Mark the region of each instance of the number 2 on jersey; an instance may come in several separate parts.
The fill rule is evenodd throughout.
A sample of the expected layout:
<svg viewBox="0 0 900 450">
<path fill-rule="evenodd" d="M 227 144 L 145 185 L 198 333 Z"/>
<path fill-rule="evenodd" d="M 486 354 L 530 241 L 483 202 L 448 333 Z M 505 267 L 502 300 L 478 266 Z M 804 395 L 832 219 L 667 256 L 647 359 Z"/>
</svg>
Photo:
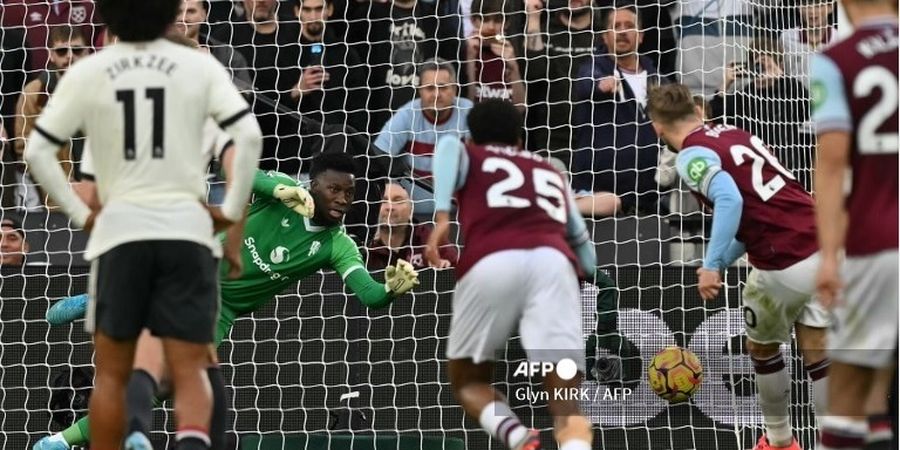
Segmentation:
<svg viewBox="0 0 900 450">
<path fill-rule="evenodd" d="M 494 173 L 499 170 L 506 173 L 507 177 L 491 186 L 486 193 L 488 207 L 521 208 L 531 207 L 532 202 L 528 199 L 508 194 L 509 192 L 524 186 L 525 178 L 520 168 L 513 162 L 503 158 L 491 157 L 484 160 L 481 168 L 483 172 Z M 533 168 L 532 179 L 536 196 L 535 203 L 546 212 L 553 219 L 561 223 L 566 223 L 568 218 L 564 194 L 565 184 L 558 173 L 540 168 Z"/>
<path fill-rule="evenodd" d="M 768 150 L 763 143 L 760 138 L 752 135 L 751 140 L 752 149 L 743 145 L 734 145 L 730 147 L 730 152 L 735 164 L 739 166 L 746 162 L 748 158 L 753 161 L 751 172 L 751 180 L 753 188 L 764 202 L 769 200 L 787 184 L 782 176 L 791 180 L 795 179 L 791 172 L 784 168 L 772 154 Z M 767 182 L 763 182 L 763 169 L 767 163 L 782 175 L 777 175 Z"/>
<path fill-rule="evenodd" d="M 164 127 L 165 93 L 164 88 L 147 88 L 144 96 L 152 102 L 152 158 L 157 159 L 163 158 L 164 154 L 163 144 L 164 140 Z M 136 156 L 136 125 L 135 94 L 134 90 L 117 90 L 116 99 L 123 104 L 124 120 L 124 155 L 126 160 L 134 160 Z"/>
<path fill-rule="evenodd" d="M 853 95 L 857 98 L 868 97 L 876 88 L 880 91 L 881 97 L 875 105 L 864 114 L 859 123 L 856 137 L 858 150 L 863 154 L 897 153 L 900 140 L 895 132 L 877 132 L 897 112 L 898 104 L 898 81 L 894 73 L 884 67 L 878 66 L 872 66 L 861 71 L 853 82 Z"/>
</svg>

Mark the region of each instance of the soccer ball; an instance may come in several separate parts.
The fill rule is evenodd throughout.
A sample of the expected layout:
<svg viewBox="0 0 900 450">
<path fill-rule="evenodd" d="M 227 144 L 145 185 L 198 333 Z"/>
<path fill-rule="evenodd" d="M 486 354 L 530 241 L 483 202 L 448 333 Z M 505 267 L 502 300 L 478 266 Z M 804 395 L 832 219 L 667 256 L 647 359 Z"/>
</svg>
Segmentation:
<svg viewBox="0 0 900 450">
<path fill-rule="evenodd" d="M 655 355 L 648 369 L 648 376 L 651 389 L 658 395 L 671 403 L 678 403 L 686 401 L 699 390 L 703 377 L 703 369 L 697 356 L 689 350 L 675 346 L 666 348 Z"/>
</svg>

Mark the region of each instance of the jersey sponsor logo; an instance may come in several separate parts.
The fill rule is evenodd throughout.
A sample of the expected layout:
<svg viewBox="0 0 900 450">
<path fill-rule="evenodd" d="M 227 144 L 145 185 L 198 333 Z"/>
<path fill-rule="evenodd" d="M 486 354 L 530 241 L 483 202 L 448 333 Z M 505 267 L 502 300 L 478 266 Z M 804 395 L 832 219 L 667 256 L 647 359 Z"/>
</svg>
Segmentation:
<svg viewBox="0 0 900 450">
<path fill-rule="evenodd" d="M 310 257 L 315 256 L 313 255 L 317 254 L 321 247 L 321 242 L 319 241 L 314 241 L 311 245 L 307 256 Z"/>
<path fill-rule="evenodd" d="M 270 252 L 269 256 L 270 260 L 273 264 L 280 264 L 289 261 L 290 257 L 289 253 L 289 249 L 283 246 L 278 246 Z"/>
<path fill-rule="evenodd" d="M 812 108 L 813 111 L 817 111 L 824 103 L 827 98 L 827 91 L 824 84 L 821 80 L 816 79 L 812 81 L 810 88 L 810 93 Z"/>
<path fill-rule="evenodd" d="M 270 279 L 274 281 L 279 280 L 287 280 L 288 278 L 273 270 L 270 264 L 263 261 L 255 244 L 255 240 L 252 236 L 245 239 L 244 243 L 250 253 L 253 264 L 258 267 L 260 271 L 270 276 Z"/>
<path fill-rule="evenodd" d="M 689 180 L 697 184 L 699 184 L 704 177 L 708 171 L 709 167 L 708 162 L 704 159 L 699 157 L 693 159 L 688 163 L 687 168 L 687 172 Z"/>
</svg>

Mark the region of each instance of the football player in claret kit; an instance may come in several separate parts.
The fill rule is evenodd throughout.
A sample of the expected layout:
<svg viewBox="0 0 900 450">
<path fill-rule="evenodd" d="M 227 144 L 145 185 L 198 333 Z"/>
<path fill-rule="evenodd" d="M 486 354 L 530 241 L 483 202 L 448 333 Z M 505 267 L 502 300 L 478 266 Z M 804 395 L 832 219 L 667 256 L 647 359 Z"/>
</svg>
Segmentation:
<svg viewBox="0 0 900 450">
<path fill-rule="evenodd" d="M 425 254 L 433 266 L 439 263 L 438 245 L 448 235 L 451 200 L 455 193 L 459 208 L 459 218 L 466 245 L 460 257 L 447 352 L 449 377 L 455 396 L 469 416 L 477 420 L 487 432 L 511 449 L 532 450 L 542 448 L 537 433 L 524 427 L 507 404 L 503 396 L 491 387 L 494 359 L 512 333 L 518 330 L 530 361 L 557 363 L 566 359 L 570 375 L 563 378 L 555 371 L 544 376 L 544 389 L 550 393 L 549 409 L 554 418 L 554 431 L 561 450 L 590 450 L 593 437 L 592 425 L 581 413 L 576 399 L 556 399 L 551 392 L 579 387 L 584 371 L 584 356 L 579 275 L 593 274 L 596 265 L 595 250 L 563 176 L 545 160 L 521 148 L 522 118 L 513 104 L 493 98 L 475 105 L 467 118 L 472 140 L 466 144 L 449 136 L 439 141 L 435 157 L 435 183 L 436 227 L 429 240 Z"/>
<path fill-rule="evenodd" d="M 698 289 L 703 300 L 713 300 L 722 286 L 720 273 L 746 252 L 753 269 L 748 276 L 743 295 L 747 345 L 755 370 L 759 404 L 763 414 L 766 429 L 755 449 L 800 448 L 792 434 L 789 414 L 790 380 L 780 349 L 781 344 L 790 342 L 793 328 L 813 387 L 815 408 L 818 418 L 823 418 L 826 403 L 828 358 L 824 354 L 826 328 L 831 324 L 828 314 L 814 299 L 814 275 L 819 259 L 812 198 L 770 152 L 759 138 L 735 127 L 704 125 L 700 111 L 693 102 L 691 93 L 686 86 L 675 84 L 653 88 L 648 97 L 648 112 L 658 135 L 677 154 L 676 167 L 680 176 L 702 203 L 713 209 L 713 223 L 707 253 L 698 272 Z"/>
<path fill-rule="evenodd" d="M 819 449 L 836 450 L 883 449 L 894 448 L 886 398 L 896 366 L 898 330 L 898 206 L 898 46 L 897 2 L 893 0 L 845 0 L 842 4 L 855 29 L 854 33 L 813 57 L 811 67 L 812 119 L 816 125 L 818 147 L 815 185 L 819 240 L 823 255 L 817 283 L 822 302 L 833 310 L 835 323 L 828 336 L 829 354 L 833 358 L 828 415 L 821 428 Z M 849 195 L 845 194 L 847 169 L 852 169 Z"/>
<path fill-rule="evenodd" d="M 242 235 L 230 234 L 226 239 L 240 239 L 242 270 L 236 279 L 225 276 L 231 269 L 226 261 L 220 264 L 220 285 L 221 306 L 216 327 L 215 346 L 227 337 L 237 317 L 249 314 L 261 308 L 275 296 L 300 280 L 322 269 L 336 271 L 364 305 L 374 308 L 384 307 L 419 284 L 417 273 L 407 261 L 400 260 L 385 271 L 385 285 L 375 281 L 366 270 L 358 247 L 344 231 L 341 222 L 355 195 L 353 159 L 346 153 L 323 153 L 314 158 L 310 174 L 310 188 L 308 192 L 295 180 L 281 173 L 258 171 L 253 183 L 254 202 L 250 205 Z M 142 397 L 137 403 L 151 406 L 158 385 L 167 379 L 167 367 L 158 359 L 138 351 L 135 369 L 153 380 L 154 389 L 139 393 Z M 82 295 L 58 301 L 48 312 L 48 320 L 55 326 L 83 316 L 85 300 Z M 83 418 L 63 432 L 45 439 L 64 443 L 64 447 L 47 445 L 40 450 L 61 449 L 86 443 L 86 439 L 77 433 L 78 428 L 84 428 L 87 418 Z M 142 417 L 129 410 L 129 422 L 141 422 L 142 433 L 149 433 L 151 416 Z"/>
<path fill-rule="evenodd" d="M 177 422 L 176 449 L 208 449 L 212 399 L 206 370 L 211 363 L 209 345 L 214 339 L 217 308 L 216 255 L 220 247 L 213 236 L 214 224 L 220 229 L 240 220 L 247 202 L 261 148 L 261 134 L 247 104 L 232 83 L 225 69 L 211 57 L 163 39 L 164 32 L 173 24 L 181 0 L 97 0 L 97 8 L 112 33 L 119 37 L 119 43 L 85 58 L 67 71 L 31 133 L 25 155 L 31 172 L 74 223 L 91 231 L 85 258 L 92 261 L 91 289 L 93 294 L 86 327 L 94 334 L 97 386 L 89 402 L 95 450 L 119 449 L 123 443 L 126 385 L 131 374 L 137 338 L 145 327 L 162 339 L 165 358 L 172 369 Z M 204 203 L 206 162 L 200 148 L 200 132 L 209 116 L 234 138 L 236 147 L 233 179 L 221 209 L 207 209 Z M 93 146 L 97 192 L 102 209 L 94 212 L 74 194 L 55 157 L 58 148 L 81 130 Z M 130 436 L 125 448 L 146 447 L 146 440 L 132 441 Z"/>
</svg>

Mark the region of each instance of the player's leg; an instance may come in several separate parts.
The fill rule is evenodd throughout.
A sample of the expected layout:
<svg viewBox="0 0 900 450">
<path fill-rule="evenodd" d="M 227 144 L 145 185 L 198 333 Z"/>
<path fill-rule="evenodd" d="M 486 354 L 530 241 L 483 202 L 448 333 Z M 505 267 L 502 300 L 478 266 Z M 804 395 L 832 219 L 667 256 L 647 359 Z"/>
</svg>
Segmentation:
<svg viewBox="0 0 900 450">
<path fill-rule="evenodd" d="M 102 450 L 121 448 L 125 422 L 125 390 L 132 368 L 136 342 L 143 328 L 150 299 L 149 294 L 154 281 L 152 269 L 154 256 L 149 242 L 132 242 L 117 246 L 102 255 L 94 262 L 90 292 L 91 301 L 87 312 L 86 329 L 94 334 L 96 376 L 89 411 L 92 448 Z"/>
<path fill-rule="evenodd" d="M 162 341 L 145 330 L 139 339 L 135 356 L 133 368 L 126 392 L 127 416 L 127 447 L 144 450 L 153 449 L 149 439 L 152 423 L 154 402 L 158 394 L 166 369 L 163 354 Z"/>
<path fill-rule="evenodd" d="M 866 440 L 865 450 L 886 450 L 897 447 L 893 445 L 893 433 L 889 403 L 897 399 L 891 399 L 891 389 L 895 382 L 895 367 L 876 371 L 866 403 L 865 410 L 867 415 L 869 431 Z"/>
<path fill-rule="evenodd" d="M 153 297 L 147 326 L 156 335 L 162 338 L 162 344 L 174 394 L 177 425 L 176 440 L 176 449 L 204 449 L 210 446 L 210 424 L 212 409 L 212 395 L 207 369 L 215 363 L 210 347 L 214 340 L 218 305 L 217 266 L 211 252 L 207 247 L 189 241 L 156 241 L 156 253 L 158 274 L 153 287 Z"/>
<path fill-rule="evenodd" d="M 592 425 L 581 413 L 577 398 L 556 396 L 565 389 L 580 388 L 585 369 L 583 341 L 580 285 L 575 270 L 563 254 L 552 248 L 541 247 L 530 251 L 529 257 L 525 261 L 528 266 L 527 303 L 519 325 L 519 334 L 530 361 L 553 362 L 556 366 L 556 370 L 544 376 L 544 388 L 548 395 L 548 408 L 554 419 L 554 435 L 560 446 L 560 450 L 590 450 L 593 437 Z"/>
<path fill-rule="evenodd" d="M 789 411 L 790 393 L 790 375 L 787 370 L 780 347 L 782 343 L 790 342 L 792 326 L 796 318 L 789 315 L 787 311 L 792 303 L 799 301 L 801 305 L 808 301 L 809 295 L 799 299 L 777 281 L 777 271 L 762 271 L 754 269 L 749 273 L 743 293 L 745 324 L 747 336 L 747 347 L 753 364 L 757 389 L 757 400 L 764 418 L 765 432 L 758 443 L 756 449 L 761 449 L 785 447 L 799 448 L 792 433 Z"/>
<path fill-rule="evenodd" d="M 458 282 L 453 301 L 453 313 L 447 346 L 448 374 L 455 397 L 469 416 L 479 422 L 484 430 L 510 448 L 539 448 L 539 442 L 519 420 L 509 407 L 504 397 L 491 386 L 492 372 L 492 362 L 496 357 L 496 351 L 502 348 L 518 322 L 526 296 L 521 291 L 523 276 L 527 276 L 522 263 L 522 251 L 513 250 L 495 253 L 481 260 Z"/>
<path fill-rule="evenodd" d="M 807 325 L 798 321 L 795 325 L 795 331 L 797 343 L 803 358 L 804 367 L 812 387 L 815 414 L 818 421 L 827 414 L 828 396 L 828 373 L 831 362 L 827 355 L 827 328 Z M 822 317 L 827 319 L 826 311 L 822 311 Z M 821 309 L 816 302 L 814 308 Z"/>
<path fill-rule="evenodd" d="M 845 290 L 842 302 L 833 309 L 835 324 L 828 333 L 829 355 L 832 360 L 829 377 L 829 412 L 821 424 L 819 450 L 858 450 L 864 448 L 869 429 L 867 419 L 866 403 L 881 371 L 885 377 L 892 370 L 896 359 L 898 302 L 898 255 L 895 251 L 857 258 L 847 258 L 844 265 Z"/>
</svg>

